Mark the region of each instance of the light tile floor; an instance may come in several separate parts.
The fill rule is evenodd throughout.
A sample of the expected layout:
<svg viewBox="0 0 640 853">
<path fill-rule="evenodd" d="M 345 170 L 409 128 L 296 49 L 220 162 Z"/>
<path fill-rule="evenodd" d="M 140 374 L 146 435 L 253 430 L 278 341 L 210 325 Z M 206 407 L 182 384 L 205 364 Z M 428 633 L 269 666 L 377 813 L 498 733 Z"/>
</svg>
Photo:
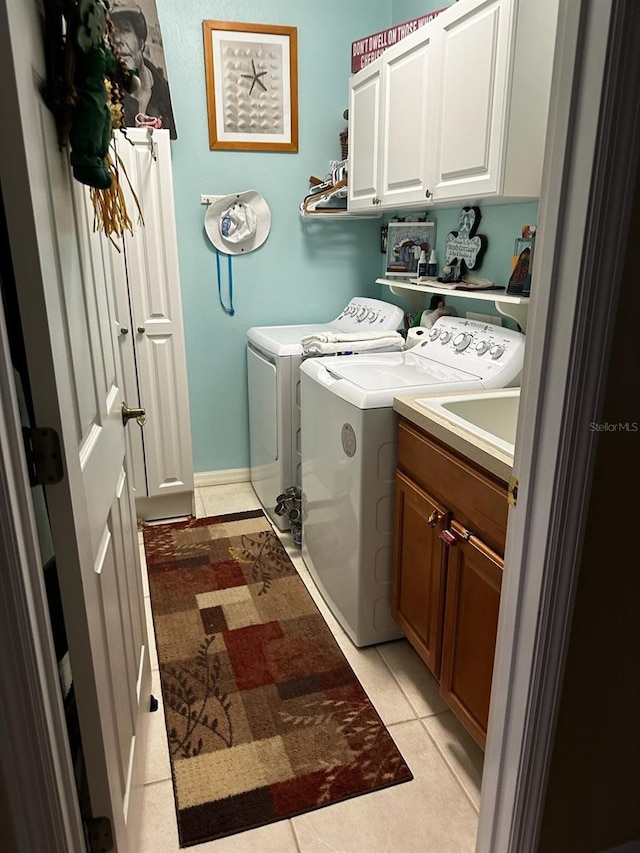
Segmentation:
<svg viewBox="0 0 640 853">
<path fill-rule="evenodd" d="M 413 781 L 361 796 L 265 827 L 188 848 L 196 853 L 386 853 L 464 853 L 474 851 L 480 796 L 483 753 L 440 699 L 437 683 L 405 639 L 359 650 L 353 645 L 325 604 L 288 533 L 279 533 L 282 542 L 340 646 L 414 774 Z M 162 708 L 151 717 L 145 779 L 141 842 L 138 853 L 176 853 L 179 849 L 167 742 Z M 254 509 L 260 505 L 249 483 L 198 488 L 196 492 L 196 513 L 198 517 Z M 162 702 L 147 579 L 143 570 L 154 694 Z M 144 569 L 144 550 L 141 543 L 141 555 Z"/>
</svg>

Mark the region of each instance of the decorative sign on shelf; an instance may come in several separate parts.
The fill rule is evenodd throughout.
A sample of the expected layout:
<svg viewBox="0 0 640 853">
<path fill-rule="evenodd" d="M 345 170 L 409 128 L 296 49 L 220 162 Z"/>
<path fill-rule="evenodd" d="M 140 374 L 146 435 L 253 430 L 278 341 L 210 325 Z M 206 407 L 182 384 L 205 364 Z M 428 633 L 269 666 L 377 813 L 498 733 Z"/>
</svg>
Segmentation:
<svg viewBox="0 0 640 853">
<path fill-rule="evenodd" d="M 467 269 L 476 269 L 479 265 L 487 244 L 486 236 L 475 234 L 481 218 L 480 208 L 476 207 L 464 207 L 459 211 L 458 230 L 449 232 L 445 240 L 445 248 L 444 259 L 445 267 L 441 281 L 446 282 L 460 282 Z"/>
<path fill-rule="evenodd" d="M 447 7 L 444 7 L 421 16 L 360 39 L 352 43 L 351 64 L 351 72 L 355 73 L 368 65 L 380 56 L 382 52 L 432 20 Z"/>
</svg>

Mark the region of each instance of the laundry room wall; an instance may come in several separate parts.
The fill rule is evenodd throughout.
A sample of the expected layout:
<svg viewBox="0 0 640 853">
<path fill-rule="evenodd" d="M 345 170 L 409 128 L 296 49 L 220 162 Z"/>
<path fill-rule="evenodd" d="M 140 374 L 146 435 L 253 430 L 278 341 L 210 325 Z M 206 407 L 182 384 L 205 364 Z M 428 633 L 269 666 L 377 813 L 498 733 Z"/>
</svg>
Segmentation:
<svg viewBox="0 0 640 853">
<path fill-rule="evenodd" d="M 449 4 L 440 0 L 331 0 L 301 3 L 297 0 L 192 0 L 187 5 L 173 0 L 156 0 L 178 135 L 172 146 L 176 211 L 189 384 L 194 463 L 196 474 L 249 467 L 245 348 L 246 332 L 250 326 L 326 321 L 337 314 L 352 295 L 368 295 L 403 302 L 373 283 L 385 268 L 378 241 L 381 221 L 343 220 L 334 223 L 300 218 L 297 206 L 308 190 L 309 175 L 325 176 L 331 159 L 340 159 L 339 133 L 346 125 L 342 114 L 347 105 L 351 41 Z M 298 33 L 299 152 L 293 153 L 209 150 L 202 27 L 204 19 L 297 26 Z M 235 317 L 226 315 L 218 301 L 215 252 L 204 233 L 205 206 L 200 204 L 200 194 L 225 194 L 255 188 L 265 197 L 272 211 L 272 233 L 259 251 L 233 259 Z M 503 284 L 508 280 L 510 255 L 521 225 L 536 222 L 537 204 L 483 206 L 480 231 L 488 237 L 488 247 L 479 274 Z M 437 250 L 440 261 L 447 232 L 456 228 L 459 207 L 429 211 L 437 224 Z M 451 300 L 460 312 L 496 313 L 491 302 Z M 226 261 L 223 257 L 223 281 L 226 285 Z"/>
<path fill-rule="evenodd" d="M 337 315 L 352 295 L 379 295 L 373 283 L 380 270 L 379 222 L 362 221 L 320 222 L 300 219 L 298 205 L 308 190 L 310 175 L 325 176 L 331 159 L 341 159 L 339 133 L 346 126 L 342 114 L 348 104 L 351 41 L 391 25 L 390 0 L 327 0 L 301 3 L 297 0 L 192 0 L 188 3 L 157 0 L 178 138 L 172 144 L 172 152 L 195 473 L 246 468 L 249 463 L 245 349 L 246 331 L 250 326 L 326 321 Z M 204 19 L 297 26 L 298 33 L 299 152 L 295 153 L 209 150 L 202 25 Z M 248 189 L 257 189 L 268 202 L 272 215 L 271 235 L 258 251 L 233 259 L 235 317 L 225 314 L 218 301 L 215 252 L 204 232 L 205 207 L 200 204 L 200 194 L 226 194 Z M 224 282 L 227 264 L 223 257 Z"/>
<path fill-rule="evenodd" d="M 421 16 L 433 11 L 442 9 L 452 4 L 456 0 L 392 0 L 391 7 L 392 20 L 391 25 L 402 23 Z"/>
</svg>

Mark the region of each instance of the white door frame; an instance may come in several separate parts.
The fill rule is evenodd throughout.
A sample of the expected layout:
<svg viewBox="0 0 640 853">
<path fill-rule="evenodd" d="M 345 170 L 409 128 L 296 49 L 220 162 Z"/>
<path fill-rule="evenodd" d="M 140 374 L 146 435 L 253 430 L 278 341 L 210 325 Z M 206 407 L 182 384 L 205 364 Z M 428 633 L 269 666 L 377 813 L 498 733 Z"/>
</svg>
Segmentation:
<svg viewBox="0 0 640 853">
<path fill-rule="evenodd" d="M 510 512 L 477 846 L 480 853 L 536 850 L 580 564 L 597 435 L 588 427 L 600 414 L 638 172 L 640 120 L 640 25 L 634 3 L 616 0 L 561 0 L 558 35 L 561 52 L 556 58 L 539 220 L 540 234 L 534 259 L 533 285 L 514 471 L 519 480 L 518 506 Z"/>
<path fill-rule="evenodd" d="M 62 701 L 36 524 L 24 454 L 19 412 L 3 311 L 0 304 L 0 567 L 0 743 L 0 812 L 11 818 L 11 823 L 2 831 L 7 853 L 76 853 L 85 849 L 84 839 Z"/>
</svg>

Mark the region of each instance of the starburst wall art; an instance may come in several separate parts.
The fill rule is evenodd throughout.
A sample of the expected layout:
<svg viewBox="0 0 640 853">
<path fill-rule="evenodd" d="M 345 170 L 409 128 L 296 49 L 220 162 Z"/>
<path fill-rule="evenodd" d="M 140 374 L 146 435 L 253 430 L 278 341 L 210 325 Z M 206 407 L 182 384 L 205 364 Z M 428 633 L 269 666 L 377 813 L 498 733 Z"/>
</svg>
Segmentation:
<svg viewBox="0 0 640 853">
<path fill-rule="evenodd" d="M 210 149 L 298 151 L 297 56 L 297 29 L 293 27 L 206 20 L 203 22 Z"/>
</svg>

